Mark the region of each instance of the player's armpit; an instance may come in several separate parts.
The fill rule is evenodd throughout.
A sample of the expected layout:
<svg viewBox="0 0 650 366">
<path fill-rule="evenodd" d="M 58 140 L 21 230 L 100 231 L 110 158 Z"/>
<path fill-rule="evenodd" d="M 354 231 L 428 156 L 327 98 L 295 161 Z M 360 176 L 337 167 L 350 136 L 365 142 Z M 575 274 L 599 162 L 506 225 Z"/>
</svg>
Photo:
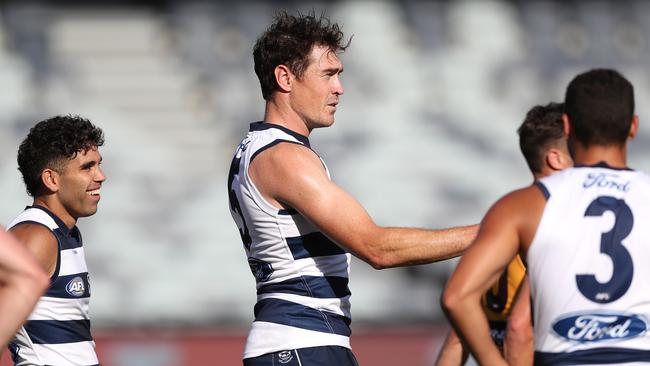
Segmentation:
<svg viewBox="0 0 650 366">
<path fill-rule="evenodd" d="M 49 276 L 53 275 L 56 268 L 58 253 L 58 246 L 57 239 L 49 229 L 40 224 L 25 223 L 12 227 L 10 231 L 27 249 L 36 259 L 41 265 L 41 266 Z"/>
</svg>

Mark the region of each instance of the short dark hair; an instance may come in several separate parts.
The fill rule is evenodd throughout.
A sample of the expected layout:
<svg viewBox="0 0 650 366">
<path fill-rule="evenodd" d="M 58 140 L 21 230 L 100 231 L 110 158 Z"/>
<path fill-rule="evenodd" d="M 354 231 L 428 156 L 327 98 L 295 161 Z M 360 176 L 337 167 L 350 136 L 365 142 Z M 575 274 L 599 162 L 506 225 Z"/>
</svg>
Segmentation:
<svg viewBox="0 0 650 366">
<path fill-rule="evenodd" d="M 579 142 L 584 146 L 597 145 L 622 145 L 626 142 L 634 113 L 634 93 L 632 84 L 617 71 L 609 69 L 594 69 L 578 75 L 570 83 L 567 88 L 565 98 L 565 110 L 572 128 L 571 138 Z"/>
<path fill-rule="evenodd" d="M 309 65 L 309 54 L 315 45 L 327 46 L 335 52 L 342 52 L 349 46 L 350 40 L 346 44 L 342 44 L 344 36 L 337 23 L 333 23 L 327 18 L 321 15 L 317 18 L 313 11 L 305 15 L 298 13 L 297 16 L 290 15 L 284 11 L 276 14 L 273 22 L 257 40 L 253 49 L 254 65 L 255 72 L 260 82 L 263 98 L 267 101 L 278 86 L 275 77 L 275 68 L 279 65 L 286 65 L 299 79 Z"/>
<path fill-rule="evenodd" d="M 565 136 L 564 132 L 562 115 L 564 110 L 564 105 L 560 103 L 550 103 L 545 106 L 539 105 L 535 106 L 528 111 L 524 120 L 518 129 L 520 149 L 525 158 L 529 168 L 534 173 L 541 173 L 545 153 L 548 148 L 557 143 Z"/>
<path fill-rule="evenodd" d="M 77 116 L 67 115 L 69 116 L 56 116 L 39 122 L 31 128 L 27 136 L 20 145 L 18 151 L 18 168 L 23 177 L 27 192 L 30 196 L 35 197 L 41 195 L 46 191 L 41 179 L 42 171 L 47 168 L 61 172 L 66 162 L 76 157 L 77 153 L 96 147 L 103 146 L 104 138 L 102 130 L 94 125 L 87 119 Z"/>
</svg>

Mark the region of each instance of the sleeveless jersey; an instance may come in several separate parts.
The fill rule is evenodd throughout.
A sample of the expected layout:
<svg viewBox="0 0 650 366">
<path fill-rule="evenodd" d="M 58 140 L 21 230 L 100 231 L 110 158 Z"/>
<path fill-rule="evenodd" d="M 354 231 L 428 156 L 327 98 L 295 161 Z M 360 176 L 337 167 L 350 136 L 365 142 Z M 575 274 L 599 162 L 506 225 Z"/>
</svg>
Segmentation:
<svg viewBox="0 0 650 366">
<path fill-rule="evenodd" d="M 522 282 L 526 274 L 526 269 L 519 255 L 517 255 L 508 265 L 498 280 L 486 294 L 482 298 L 482 303 L 489 322 L 491 337 L 497 346 L 502 347 L 504 342 L 506 329 L 507 319 L 509 315 L 517 293 Z"/>
<path fill-rule="evenodd" d="M 10 224 L 10 228 L 25 223 L 42 225 L 49 228 L 58 241 L 58 254 L 55 272 L 51 277 L 50 286 L 46 292 L 40 299 L 24 325 L 20 329 L 9 344 L 15 366 L 30 365 L 84 366 L 99 364 L 95 351 L 95 345 L 90 330 L 90 322 L 88 313 L 90 294 L 87 269 L 81 235 L 76 226 L 71 230 L 56 216 L 43 207 L 33 206 L 26 209 Z"/>
<path fill-rule="evenodd" d="M 248 174 L 249 166 L 259 153 L 280 143 L 295 143 L 310 148 L 308 138 L 281 126 L 260 122 L 250 124 L 250 130 L 237 148 L 230 169 L 228 185 L 231 214 L 239 230 L 251 270 L 256 280 L 257 300 L 254 310 L 255 319 L 248 336 L 244 352 L 245 359 L 273 352 L 292 349 L 331 345 L 349 348 L 350 324 L 351 323 L 348 282 L 350 255 L 330 240 L 306 219 L 293 209 L 280 209 L 273 206 L 264 199 Z"/>
<path fill-rule="evenodd" d="M 640 172 L 623 169 L 613 169 L 603 163 L 590 167 L 578 167 L 560 172 L 541 180 L 539 186 L 548 199 L 533 240 L 527 254 L 527 260 L 534 310 L 535 362 L 542 365 L 575 364 L 650 363 L 650 241 L 650 176 Z"/>
</svg>

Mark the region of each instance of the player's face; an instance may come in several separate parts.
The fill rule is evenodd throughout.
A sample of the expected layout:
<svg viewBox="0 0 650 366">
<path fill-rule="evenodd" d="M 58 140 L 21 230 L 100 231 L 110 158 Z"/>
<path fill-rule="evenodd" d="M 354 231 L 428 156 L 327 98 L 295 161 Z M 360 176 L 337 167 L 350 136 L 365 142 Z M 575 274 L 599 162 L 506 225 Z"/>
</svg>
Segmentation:
<svg viewBox="0 0 650 366">
<path fill-rule="evenodd" d="M 343 67 L 341 62 L 336 53 L 326 46 L 313 46 L 309 57 L 310 63 L 300 79 L 295 79 L 292 88 L 291 104 L 293 109 L 298 113 L 309 129 L 331 126 L 334 122 L 334 117 L 340 97 L 344 92 L 340 77 Z"/>
<path fill-rule="evenodd" d="M 76 157 L 68 162 L 63 172 L 59 174 L 59 189 L 57 193 L 59 199 L 62 205 L 73 218 L 86 217 L 94 214 L 97 210 L 98 203 L 100 199 L 100 189 L 102 184 L 106 179 L 100 166 L 102 158 L 97 148 L 97 146 L 88 150 L 77 153 Z"/>
</svg>

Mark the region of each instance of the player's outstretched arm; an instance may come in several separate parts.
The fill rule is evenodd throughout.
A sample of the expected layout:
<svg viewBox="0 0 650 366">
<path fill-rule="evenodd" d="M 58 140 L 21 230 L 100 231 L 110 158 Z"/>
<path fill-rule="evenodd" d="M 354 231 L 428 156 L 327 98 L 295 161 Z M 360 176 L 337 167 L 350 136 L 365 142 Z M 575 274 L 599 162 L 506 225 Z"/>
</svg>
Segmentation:
<svg viewBox="0 0 650 366">
<path fill-rule="evenodd" d="M 530 187 L 510 193 L 496 203 L 488 212 L 483 221 L 477 238 L 460 260 L 459 264 L 449 281 L 442 297 L 442 307 L 458 334 L 465 342 L 478 362 L 485 365 L 505 365 L 505 361 L 491 339 L 487 319 L 480 304 L 480 298 L 498 278 L 503 270 L 520 249 L 520 243 L 530 243 L 544 205 L 543 194 L 535 187 Z"/>
<path fill-rule="evenodd" d="M 507 322 L 507 329 L 505 343 L 505 357 L 509 365 L 519 365 L 523 366 L 532 365 L 534 360 L 534 344 L 530 299 L 530 290 L 527 275 L 522 282 Z"/>
<path fill-rule="evenodd" d="M 49 284 L 48 276 L 30 253 L 9 233 L 0 227 L 0 315 L 0 346 L 3 347 L 10 340 L 32 310 L 41 295 Z"/>
<path fill-rule="evenodd" d="M 444 343 L 437 357 L 435 366 L 461 366 L 465 364 L 469 355 L 468 351 L 454 330 L 452 328 L 448 333 Z"/>
<path fill-rule="evenodd" d="M 258 155 L 249 168 L 249 174 L 264 197 L 271 203 L 296 209 L 332 240 L 376 268 L 383 268 L 433 262 L 457 256 L 461 254 L 474 238 L 478 229 L 477 225 L 438 230 L 381 227 L 376 225 L 364 208 L 350 195 L 330 180 L 319 158 L 310 150 L 302 145 L 283 143 L 266 150 Z"/>
</svg>

